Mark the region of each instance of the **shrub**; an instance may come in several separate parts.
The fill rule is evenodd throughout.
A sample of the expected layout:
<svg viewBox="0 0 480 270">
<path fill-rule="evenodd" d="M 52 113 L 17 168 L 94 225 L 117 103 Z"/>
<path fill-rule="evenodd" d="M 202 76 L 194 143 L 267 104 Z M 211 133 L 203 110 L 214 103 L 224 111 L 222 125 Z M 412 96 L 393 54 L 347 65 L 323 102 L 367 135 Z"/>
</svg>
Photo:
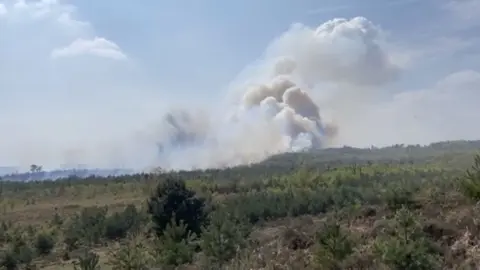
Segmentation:
<svg viewBox="0 0 480 270">
<path fill-rule="evenodd" d="M 100 269 L 99 262 L 99 257 L 96 253 L 89 251 L 85 251 L 85 253 L 79 259 L 78 257 L 78 261 L 74 261 L 73 264 L 74 270 L 98 270 Z"/>
<path fill-rule="evenodd" d="M 18 261 L 15 255 L 12 251 L 9 250 L 2 253 L 0 260 L 0 267 L 5 269 L 8 270 L 16 270 L 18 267 L 19 262 Z"/>
<path fill-rule="evenodd" d="M 204 199 L 196 197 L 194 191 L 187 189 L 184 181 L 171 178 L 167 178 L 158 185 L 154 193 L 148 200 L 148 212 L 151 216 L 154 226 L 153 228 L 158 236 L 161 236 L 173 217 L 177 225 L 181 221 L 186 227 L 185 232 L 191 232 L 197 235 L 201 235 L 201 229 L 207 218 Z"/>
<path fill-rule="evenodd" d="M 42 233 L 38 235 L 37 236 L 35 243 L 35 247 L 39 255 L 46 255 L 50 254 L 53 249 L 55 244 L 55 240 L 54 239 L 50 234 Z"/>
<path fill-rule="evenodd" d="M 130 231 L 136 229 L 140 226 L 142 221 L 141 218 L 141 214 L 137 210 L 135 206 L 130 204 L 121 212 L 115 213 L 106 219 L 105 230 L 105 236 L 107 239 L 114 240 L 125 238 Z"/>
<path fill-rule="evenodd" d="M 18 263 L 23 264 L 30 264 L 33 259 L 34 255 L 34 253 L 32 249 L 22 237 L 21 235 L 15 235 L 14 239 L 12 239 L 12 242 L 11 251 L 14 255 Z"/>
<path fill-rule="evenodd" d="M 99 244 L 105 232 L 105 223 L 107 211 L 106 207 L 101 208 L 99 207 L 89 207 L 83 209 L 80 214 L 75 215 L 70 221 L 66 229 L 65 236 L 65 242 L 67 245 L 67 249 L 73 249 L 78 246 L 79 242 L 85 244 L 90 245 L 95 244 Z"/>
<path fill-rule="evenodd" d="M 412 208 L 415 204 L 415 202 L 413 198 L 413 192 L 406 188 L 399 186 L 396 185 L 388 187 L 388 188 L 385 195 L 388 208 L 393 211 L 395 211 L 403 207 Z"/>
<path fill-rule="evenodd" d="M 459 188 L 462 193 L 467 197 L 475 201 L 480 201 L 480 155 L 476 155 L 474 159 L 474 163 L 471 169 L 466 171 L 465 175 L 459 179 Z"/>
<path fill-rule="evenodd" d="M 58 227 L 62 225 L 63 225 L 63 220 L 60 215 L 56 212 L 55 213 L 53 217 L 51 222 L 52 226 L 58 226 Z"/>
<path fill-rule="evenodd" d="M 129 236 L 127 243 L 122 244 L 119 249 L 115 251 L 110 253 L 109 263 L 112 267 L 113 270 L 145 270 L 149 269 L 150 259 L 149 253 L 147 251 L 147 246 L 141 240 L 146 240 L 135 236 Z"/>
<path fill-rule="evenodd" d="M 317 266 L 322 269 L 340 269 L 340 263 L 349 255 L 353 253 L 355 243 L 349 233 L 343 230 L 338 222 L 334 221 L 331 221 L 324 224 L 323 229 L 318 232 L 316 236 L 317 245 L 314 259 Z"/>
<path fill-rule="evenodd" d="M 403 206 L 396 214 L 393 221 L 394 235 L 392 236 L 381 238 L 376 242 L 374 248 L 381 261 L 392 269 L 412 269 L 417 270 L 438 269 L 440 260 L 428 240 L 423 234 L 417 221 L 412 213 Z"/>
<path fill-rule="evenodd" d="M 24 265 L 27 269 L 33 259 L 33 252 L 21 235 L 15 234 L 11 240 L 11 245 L 8 249 L 4 251 L 1 257 L 0 263 L 0 267 L 2 267 L 8 270 L 11 269 L 17 269 L 19 265 Z"/>
<path fill-rule="evenodd" d="M 195 235 L 188 231 L 186 226 L 181 220 L 178 224 L 173 217 L 171 221 L 166 227 L 162 235 L 157 240 L 155 244 L 155 263 L 163 267 L 176 266 L 192 262 L 195 248 L 193 242 L 195 239 Z"/>
<path fill-rule="evenodd" d="M 236 255 L 238 251 L 245 247 L 247 238 L 250 232 L 250 226 L 245 224 L 246 222 L 225 211 L 219 211 L 213 213 L 209 226 L 205 230 L 202 236 L 201 246 L 205 256 L 211 260 L 221 263 L 225 262 L 231 259 Z"/>
</svg>

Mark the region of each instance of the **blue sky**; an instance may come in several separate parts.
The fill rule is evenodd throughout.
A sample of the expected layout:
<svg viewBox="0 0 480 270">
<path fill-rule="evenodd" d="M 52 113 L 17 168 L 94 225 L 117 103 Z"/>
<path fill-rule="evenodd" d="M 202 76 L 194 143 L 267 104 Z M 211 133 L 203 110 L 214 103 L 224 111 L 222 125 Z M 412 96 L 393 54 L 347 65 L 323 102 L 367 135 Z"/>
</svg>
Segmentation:
<svg viewBox="0 0 480 270">
<path fill-rule="evenodd" d="M 374 87 L 389 89 L 388 100 L 404 100 L 412 97 L 401 94 L 419 92 L 437 93 L 446 80 L 452 88 L 465 85 L 467 89 L 458 95 L 452 90 L 455 102 L 447 105 L 433 98 L 411 110 L 427 118 L 434 117 L 420 109 L 433 102 L 439 113 L 449 114 L 449 122 L 461 122 L 459 116 L 446 107 L 463 105 L 462 110 L 472 109 L 471 100 L 480 97 L 480 89 L 472 89 L 470 81 L 480 80 L 480 38 L 480 0 L 319 0 L 289 1 L 285 0 L 199 1 L 178 0 L 174 1 L 52 0 L 0 0 L 0 133 L 0 164 L 23 165 L 38 161 L 48 164 L 74 163 L 78 160 L 95 160 L 95 164 L 102 165 L 120 152 L 138 159 L 141 154 L 109 147 L 108 154 L 92 154 L 101 145 L 108 144 L 115 145 L 124 144 L 135 136 L 150 136 L 147 126 L 155 125 L 162 113 L 172 106 L 186 106 L 211 107 L 222 100 L 231 82 L 248 65 L 263 60 L 268 48 L 295 23 L 314 29 L 329 20 L 336 18 L 350 19 L 360 15 L 381 29 L 383 50 L 401 69 L 399 76 L 388 84 Z M 423 142 L 440 139 L 480 137 L 480 132 L 458 124 L 447 126 L 457 133 L 441 129 L 439 124 L 415 137 L 411 131 L 396 137 L 386 132 L 378 143 L 409 142 Z M 375 143 L 367 131 L 361 139 L 342 137 L 342 143 L 363 145 Z M 391 111 L 402 103 L 396 102 L 381 107 L 396 116 L 401 113 Z M 139 139 L 135 137 L 136 142 L 128 147 L 142 149 L 148 145 L 137 146 Z M 350 131 L 361 127 L 349 124 L 343 130 Z M 415 130 L 405 118 L 397 121 Z M 332 114 L 340 109 L 331 108 Z M 469 114 L 475 116 L 480 109 Z M 448 77 L 458 73 L 462 76 Z"/>
</svg>

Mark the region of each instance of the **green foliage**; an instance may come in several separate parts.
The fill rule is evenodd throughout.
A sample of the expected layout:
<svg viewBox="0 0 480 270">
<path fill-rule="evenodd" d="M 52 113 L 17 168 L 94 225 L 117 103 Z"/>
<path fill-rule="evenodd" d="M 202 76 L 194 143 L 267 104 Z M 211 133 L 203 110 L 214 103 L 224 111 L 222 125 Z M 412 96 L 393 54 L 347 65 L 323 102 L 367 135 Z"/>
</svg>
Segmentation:
<svg viewBox="0 0 480 270">
<path fill-rule="evenodd" d="M 25 267 L 29 266 L 33 259 L 34 255 L 32 250 L 21 234 L 17 233 L 12 236 L 10 245 L 7 249 L 2 252 L 0 259 L 0 267 L 7 269 L 17 269 L 21 265 L 25 266 Z"/>
<path fill-rule="evenodd" d="M 154 256 L 156 264 L 163 267 L 167 267 L 176 266 L 192 262 L 195 249 L 194 240 L 195 242 L 196 237 L 192 232 L 188 231 L 187 227 L 181 220 L 178 224 L 173 217 L 170 223 L 166 227 L 161 236 L 159 236 L 155 244 L 155 252 Z"/>
<path fill-rule="evenodd" d="M 18 265 L 19 263 L 17 259 L 15 254 L 11 250 L 7 250 L 2 253 L 0 259 L 0 267 L 5 269 L 8 270 L 14 270 L 18 269 Z"/>
<path fill-rule="evenodd" d="M 151 257 L 148 250 L 148 246 L 145 244 L 145 240 L 137 236 L 131 235 L 127 240 L 127 242 L 121 244 L 119 249 L 110 253 L 109 263 L 112 267 L 112 270 L 148 270 L 151 263 Z"/>
<path fill-rule="evenodd" d="M 146 222 L 146 215 L 138 211 L 134 205 L 129 205 L 122 211 L 113 213 L 112 215 L 108 216 L 106 207 L 90 207 L 82 209 L 80 213 L 73 216 L 67 224 L 64 233 L 64 241 L 68 252 L 78 248 L 83 245 L 90 246 L 100 244 L 104 239 L 111 240 L 117 240 L 125 238 L 129 232 L 134 232 L 140 229 Z"/>
<path fill-rule="evenodd" d="M 30 264 L 34 257 L 34 253 L 32 249 L 28 244 L 26 240 L 20 235 L 16 234 L 11 244 L 11 251 L 14 255 L 18 263 L 23 264 Z"/>
<path fill-rule="evenodd" d="M 73 262 L 73 269 L 76 270 L 98 270 L 100 269 L 99 262 L 99 255 L 93 252 L 85 250 L 84 254 L 76 261 Z"/>
<path fill-rule="evenodd" d="M 438 269 L 439 265 L 439 258 L 427 239 L 420 230 L 418 222 L 412 212 L 411 212 L 406 208 L 402 208 L 396 212 L 393 222 L 394 235 L 379 240 L 375 246 L 375 250 L 382 261 L 384 263 L 392 269 L 400 270 L 404 269 L 421 270 Z"/>
<path fill-rule="evenodd" d="M 480 155 L 476 155 L 474 159 L 474 164 L 471 169 L 467 170 L 464 176 L 459 179 L 459 185 L 460 189 L 464 195 L 471 199 L 475 201 L 480 201 Z"/>
<path fill-rule="evenodd" d="M 351 236 L 348 232 L 341 228 L 341 225 L 336 221 L 330 221 L 325 224 L 321 230 L 317 233 L 316 238 L 317 243 L 316 248 L 315 257 L 314 257 L 316 266 L 320 269 L 341 269 L 340 262 L 345 259 L 348 255 L 352 254 L 355 244 Z"/>
<path fill-rule="evenodd" d="M 65 235 L 65 244 L 67 245 L 67 249 L 70 250 L 74 249 L 78 247 L 79 242 L 86 245 L 92 245 L 101 243 L 101 240 L 104 235 L 105 229 L 105 223 L 107 212 L 107 208 L 105 207 L 102 208 L 98 207 L 89 207 L 83 209 L 80 214 L 75 215 L 70 221 L 66 228 Z"/>
<path fill-rule="evenodd" d="M 156 234 L 161 236 L 173 217 L 178 224 L 181 220 L 186 227 L 186 233 L 191 232 L 197 235 L 201 235 L 201 229 L 207 219 L 207 215 L 205 207 L 205 200 L 196 196 L 195 192 L 187 188 L 183 180 L 167 178 L 165 180 L 160 182 L 155 190 L 154 194 L 148 199 L 148 212 L 151 216 Z"/>
<path fill-rule="evenodd" d="M 36 236 L 35 247 L 39 255 L 46 255 L 50 254 L 53 249 L 55 245 L 55 240 L 52 236 L 51 234 L 46 233 L 42 233 Z"/>
<path fill-rule="evenodd" d="M 233 258 L 239 251 L 245 247 L 247 243 L 246 241 L 251 230 L 250 226 L 246 224 L 246 221 L 237 217 L 230 213 L 224 210 L 225 211 L 218 211 L 212 214 L 209 226 L 207 227 L 202 235 L 201 247 L 204 254 L 210 262 L 221 264 Z"/>
<path fill-rule="evenodd" d="M 415 203 L 413 199 L 413 192 L 404 187 L 400 185 L 396 186 L 398 187 L 393 187 L 388 189 L 386 192 L 386 201 L 387 205 L 391 211 L 395 211 L 403 207 L 407 207 L 410 208 L 415 205 Z"/>
<path fill-rule="evenodd" d="M 130 231 L 136 230 L 141 226 L 143 222 L 142 215 L 135 206 L 130 204 L 121 212 L 117 212 L 110 216 L 106 219 L 105 230 L 105 237 L 110 240 L 116 240 L 120 239 L 125 238 Z"/>
<path fill-rule="evenodd" d="M 55 213 L 52 219 L 51 224 L 54 226 L 59 226 L 63 225 L 63 221 L 64 222 L 60 215 L 56 212 Z"/>
</svg>

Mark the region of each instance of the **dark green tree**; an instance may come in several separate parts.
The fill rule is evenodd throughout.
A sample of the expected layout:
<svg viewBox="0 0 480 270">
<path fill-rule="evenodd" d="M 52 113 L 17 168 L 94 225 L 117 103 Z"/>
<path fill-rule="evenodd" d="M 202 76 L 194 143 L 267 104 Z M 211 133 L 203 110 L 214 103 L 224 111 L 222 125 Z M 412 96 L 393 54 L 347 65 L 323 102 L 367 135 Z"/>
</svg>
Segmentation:
<svg viewBox="0 0 480 270">
<path fill-rule="evenodd" d="M 459 187 L 461 192 L 467 197 L 474 201 L 480 201 L 480 155 L 476 155 L 474 159 L 474 163 L 471 169 L 467 170 L 464 176 L 459 179 Z"/>
<path fill-rule="evenodd" d="M 207 213 L 204 199 L 196 196 L 195 192 L 187 188 L 183 180 L 172 178 L 167 178 L 159 183 L 155 191 L 148 200 L 148 213 L 150 214 L 153 224 L 153 228 L 158 236 L 161 236 L 169 223 L 171 223 L 172 218 L 174 218 L 177 225 L 178 224 L 183 223 L 186 227 L 186 231 L 200 235 L 202 226 L 204 225 L 207 219 Z"/>
<path fill-rule="evenodd" d="M 53 249 L 55 244 L 55 240 L 50 234 L 42 233 L 36 236 L 35 247 L 39 255 L 46 255 L 50 254 Z"/>
</svg>

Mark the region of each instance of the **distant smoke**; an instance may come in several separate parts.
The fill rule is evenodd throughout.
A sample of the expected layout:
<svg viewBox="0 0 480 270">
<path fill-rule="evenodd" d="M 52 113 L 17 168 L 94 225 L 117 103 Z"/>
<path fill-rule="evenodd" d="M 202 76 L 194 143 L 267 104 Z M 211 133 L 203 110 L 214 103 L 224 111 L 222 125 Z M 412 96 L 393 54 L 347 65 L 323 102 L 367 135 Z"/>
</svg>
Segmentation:
<svg viewBox="0 0 480 270">
<path fill-rule="evenodd" d="M 162 159 L 158 166 L 170 168 L 200 168 L 230 166 L 260 161 L 274 154 L 330 146 L 338 131 L 338 126 L 322 118 L 322 110 L 312 97 L 313 88 L 321 83 L 332 83 L 348 87 L 379 85 L 394 79 L 398 70 L 389 61 L 377 40 L 381 31 L 364 18 L 359 17 L 351 20 L 337 19 L 324 23 L 315 30 L 301 25 L 295 25 L 272 44 L 267 50 L 264 59 L 257 67 L 264 70 L 254 73 L 238 87 L 240 91 L 227 110 L 217 115 L 199 115 L 184 111 L 173 112 L 166 115 L 164 121 L 162 139 L 158 141 L 160 155 Z"/>
</svg>

